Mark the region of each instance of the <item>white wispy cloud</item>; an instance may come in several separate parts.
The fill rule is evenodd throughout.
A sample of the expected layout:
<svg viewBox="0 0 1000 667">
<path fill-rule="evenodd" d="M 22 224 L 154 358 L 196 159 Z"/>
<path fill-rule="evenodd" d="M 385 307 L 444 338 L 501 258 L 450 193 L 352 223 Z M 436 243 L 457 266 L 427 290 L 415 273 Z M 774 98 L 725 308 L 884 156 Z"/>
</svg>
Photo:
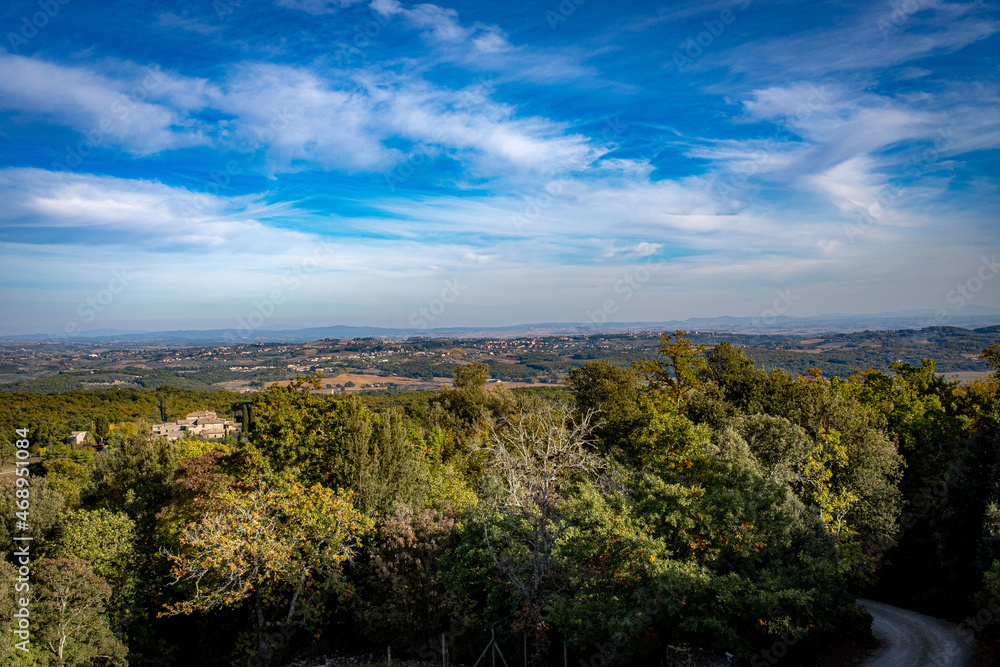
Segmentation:
<svg viewBox="0 0 1000 667">
<path fill-rule="evenodd" d="M 581 135 L 568 132 L 566 124 L 535 116 L 519 116 L 515 107 L 492 99 L 489 90 L 481 86 L 454 89 L 436 86 L 413 74 L 393 74 L 371 70 L 331 70 L 319 72 L 303 67 L 250 62 L 235 66 L 224 80 L 213 83 L 131 63 L 114 63 L 104 68 L 69 66 L 17 56 L 0 56 L 0 66 L 10 75 L 0 80 L 0 105 L 73 127 L 95 147 L 118 146 L 138 155 L 200 145 L 234 148 L 263 148 L 271 172 L 295 171 L 305 168 L 334 168 L 357 172 L 386 170 L 427 147 L 436 147 L 488 176 L 512 170 L 538 171 L 583 168 L 606 152 Z M 207 110 L 221 111 L 226 117 L 211 124 L 198 120 L 198 113 Z M 409 152 L 388 144 L 401 139 L 411 145 Z"/>
<path fill-rule="evenodd" d="M 697 140 L 686 150 L 690 156 L 711 160 L 709 170 L 726 183 L 739 183 L 738 189 L 751 190 L 764 186 L 816 191 L 842 211 L 872 205 L 878 192 L 895 179 L 918 180 L 948 165 L 947 158 L 972 150 L 994 148 L 998 145 L 998 121 L 991 109 L 997 104 L 997 85 L 985 71 L 980 81 L 955 81 L 951 73 L 937 77 L 932 69 L 909 64 L 929 56 L 957 52 L 1000 31 L 1000 25 L 975 4 L 927 0 L 917 4 L 916 10 L 879 2 L 822 24 L 803 24 L 800 30 L 783 37 L 770 36 L 727 47 L 724 39 L 694 65 L 703 71 L 721 65 L 741 74 L 737 82 L 717 83 L 709 88 L 742 105 L 743 113 L 736 122 L 771 123 L 776 129 L 772 138 L 762 131 L 759 138 Z M 881 78 L 900 81 L 919 79 L 921 90 L 889 92 L 878 84 Z"/>
<path fill-rule="evenodd" d="M 422 157 L 430 154 L 426 147 L 442 151 L 488 176 L 514 169 L 536 171 L 582 168 L 605 152 L 582 135 L 568 133 L 565 124 L 538 117 L 519 117 L 514 107 L 493 100 L 485 88 L 476 86 L 456 90 L 435 86 L 415 76 L 364 71 L 331 71 L 321 75 L 307 69 L 265 64 L 242 65 L 229 78 L 214 101 L 215 106 L 235 116 L 231 124 L 235 135 L 245 141 L 264 139 L 271 169 L 277 171 L 294 170 L 296 164 L 361 171 L 383 171 L 420 152 Z M 390 139 L 404 139 L 413 147 L 408 151 L 387 145 Z"/>
<path fill-rule="evenodd" d="M 385 17 L 402 17 L 407 24 L 421 31 L 427 40 L 438 45 L 455 45 L 470 42 L 477 50 L 488 53 L 506 50 L 511 46 L 502 30 L 497 26 L 477 22 L 467 27 L 461 23 L 457 10 L 429 3 L 423 3 L 407 7 L 396 0 L 372 0 L 371 7 Z"/>
<path fill-rule="evenodd" d="M 488 72 L 505 81 L 530 81 L 540 83 L 564 83 L 569 80 L 586 80 L 590 86 L 608 86 L 608 82 L 601 82 L 597 68 L 584 64 L 588 56 L 583 49 L 543 47 L 512 43 L 504 30 L 497 25 L 476 21 L 464 25 L 457 10 L 425 2 L 408 8 L 396 0 L 373 0 L 370 8 L 387 18 L 401 18 L 404 24 L 421 32 L 424 40 L 434 49 L 428 61 L 456 63 L 473 71 Z"/>
<path fill-rule="evenodd" d="M 59 58 L 52 49 L 31 58 L 0 53 L 0 106 L 11 125 L 70 127 L 78 141 L 124 154 L 104 175 L 16 167 L 0 170 L 2 280 L 19 304 L 44 303 L 67 284 L 99 286 L 113 260 L 127 256 L 138 272 L 130 308 L 152 320 L 144 302 L 207 317 L 222 304 L 228 322 L 286 283 L 281 279 L 327 241 L 339 248 L 291 298 L 283 313 L 323 321 L 406 325 L 411 312 L 440 293 L 442 281 L 457 279 L 469 290 L 436 324 L 546 320 L 577 320 L 615 294 L 617 282 L 656 261 L 659 267 L 612 319 L 671 319 L 681 315 L 756 314 L 771 303 L 774 289 L 791 287 L 803 295 L 796 315 L 879 302 L 920 306 L 978 252 L 975 242 L 994 239 L 996 184 L 970 154 L 1000 147 L 1000 90 L 994 70 L 938 65 L 998 31 L 998 25 L 977 5 L 924 0 L 888 31 L 879 26 L 892 4 L 827 7 L 824 21 L 791 25 L 784 36 L 751 23 L 751 13 L 778 11 L 773 3 L 755 3 L 694 62 L 687 81 L 644 80 L 635 65 L 670 57 L 671 36 L 660 51 L 648 32 L 697 29 L 703 17 L 734 5 L 730 0 L 672 5 L 650 18 L 622 16 L 611 28 L 586 23 L 582 12 L 550 35 L 540 10 L 535 18 L 546 38 L 537 40 L 530 22 L 484 21 L 476 8 L 377 0 L 280 0 L 224 23 L 200 22 L 184 11 L 150 14 L 156 38 L 190 40 L 192 32 L 212 35 L 212 48 L 231 57 L 220 65 L 169 54 L 161 67 L 100 56 L 100 46 Z M 196 193 L 206 154 L 222 165 L 236 150 L 248 180 L 266 174 L 270 191 L 231 197 Z M 387 20 L 366 52 L 335 58 L 310 42 L 309 25 L 342 37 L 346 18 L 373 13 Z M 900 190 L 858 237 L 844 234 L 858 210 L 870 210 L 889 185 Z M 627 135 L 600 139 L 593 127 L 610 108 L 629 116 Z M 297 26 L 279 39 L 252 34 L 254 22 L 268 12 Z M 420 174 L 401 188 L 382 187 L 382 174 L 401 166 Z M 173 181 L 128 178 L 128 159 Z M 292 201 L 310 187 L 323 194 L 310 202 Z M 65 131 L 45 150 L 62 154 Z M 350 217 L 338 210 L 337 196 L 349 198 Z M 626 71 L 631 85 L 608 83 Z"/>
<path fill-rule="evenodd" d="M 956 166 L 948 159 L 971 150 L 1000 147 L 1000 121 L 990 111 L 1000 98 L 996 83 L 943 81 L 919 93 L 892 93 L 853 89 L 848 82 L 826 79 L 822 83 L 803 81 L 759 88 L 744 94 L 742 122 L 771 122 L 776 128 L 772 136 L 759 139 L 698 139 L 686 152 L 693 157 L 711 160 L 711 170 L 728 183 L 736 183 L 748 190 L 765 185 L 816 191 L 845 212 L 871 206 L 883 189 L 893 182 L 910 190 L 918 188 L 920 180 Z M 947 193 L 947 183 L 936 183 L 938 196 Z"/>
<path fill-rule="evenodd" d="M 22 56 L 0 53 L 0 108 L 25 113 L 71 127 L 81 133 L 83 141 L 92 145 L 122 147 L 137 155 L 146 155 L 164 150 L 208 144 L 205 127 L 191 115 L 206 102 L 205 92 L 211 86 L 204 80 L 173 76 L 154 66 L 145 68 L 129 62 L 107 62 L 103 72 L 92 66 L 69 66 Z"/>
<path fill-rule="evenodd" d="M 275 229 L 261 221 L 287 209 L 287 205 L 269 206 L 260 196 L 223 197 L 204 194 L 150 180 L 129 179 L 27 168 L 0 169 L 0 189 L 6 205 L 0 213 L 0 226 L 40 229 L 50 228 L 75 236 L 80 242 L 97 245 L 134 245 L 137 241 L 154 250 L 190 251 L 200 248 L 208 250 L 222 248 L 247 252 L 268 253 L 301 243 L 307 236 L 299 231 Z"/>
<path fill-rule="evenodd" d="M 1000 31 L 1000 23 L 984 15 L 980 4 L 934 0 L 925 0 L 919 3 L 919 11 L 894 16 L 898 8 L 890 3 L 873 3 L 835 24 L 807 24 L 808 14 L 803 15 L 802 29 L 791 35 L 778 37 L 770 36 L 742 45 L 737 49 L 709 53 L 698 66 L 722 64 L 740 72 L 753 72 L 755 77 L 768 72 L 781 72 L 785 78 L 820 78 L 831 73 L 845 73 L 897 66 L 926 56 L 957 51 Z"/>
</svg>

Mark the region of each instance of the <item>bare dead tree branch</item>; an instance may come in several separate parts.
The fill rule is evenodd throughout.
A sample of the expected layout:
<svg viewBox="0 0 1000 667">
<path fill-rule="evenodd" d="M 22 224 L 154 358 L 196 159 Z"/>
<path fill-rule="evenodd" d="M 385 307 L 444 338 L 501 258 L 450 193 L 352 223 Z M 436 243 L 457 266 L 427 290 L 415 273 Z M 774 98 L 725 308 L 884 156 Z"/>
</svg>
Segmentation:
<svg viewBox="0 0 1000 667">
<path fill-rule="evenodd" d="M 559 541 L 572 526 L 561 511 L 562 501 L 571 486 L 580 478 L 596 480 L 607 470 L 607 463 L 592 451 L 591 442 L 594 414 L 590 412 L 575 420 L 570 417 L 570 410 L 547 405 L 522 407 L 514 415 L 497 420 L 490 416 L 484 418 L 480 436 L 496 486 L 491 503 L 499 518 L 495 539 L 491 540 L 489 528 L 484 528 L 487 547 L 497 567 L 521 601 L 518 628 L 533 636 L 535 648 L 534 661 L 539 661 L 547 645 L 545 633 L 544 611 L 552 595 L 565 585 L 555 558 Z"/>
</svg>

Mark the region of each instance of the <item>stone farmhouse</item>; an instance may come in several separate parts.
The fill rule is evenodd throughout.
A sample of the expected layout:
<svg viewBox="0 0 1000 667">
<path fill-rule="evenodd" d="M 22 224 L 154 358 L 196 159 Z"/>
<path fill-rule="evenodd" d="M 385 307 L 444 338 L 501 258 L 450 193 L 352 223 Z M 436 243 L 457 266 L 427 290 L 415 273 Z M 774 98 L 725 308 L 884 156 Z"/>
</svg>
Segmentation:
<svg viewBox="0 0 1000 667">
<path fill-rule="evenodd" d="M 84 431 L 74 431 L 63 441 L 67 444 L 69 444 L 78 449 L 85 445 L 88 440 L 88 432 Z"/>
<path fill-rule="evenodd" d="M 242 430 L 242 425 L 234 421 L 218 418 L 214 411 L 197 411 L 188 414 L 185 418 L 172 422 L 156 424 L 152 425 L 152 431 L 155 436 L 162 436 L 171 441 L 175 441 L 183 437 L 196 437 L 208 440 L 220 440 L 226 436 L 238 434 Z"/>
</svg>

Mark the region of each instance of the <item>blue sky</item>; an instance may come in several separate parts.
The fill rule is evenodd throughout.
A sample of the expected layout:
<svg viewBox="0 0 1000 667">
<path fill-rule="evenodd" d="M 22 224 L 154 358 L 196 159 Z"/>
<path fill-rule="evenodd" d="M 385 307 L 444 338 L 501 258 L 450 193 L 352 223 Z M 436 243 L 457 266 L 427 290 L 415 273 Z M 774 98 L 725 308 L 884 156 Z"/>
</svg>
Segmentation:
<svg viewBox="0 0 1000 667">
<path fill-rule="evenodd" d="M 717 315 L 768 316 L 771 308 L 789 316 L 1000 306 L 1000 281 L 990 263 L 997 250 L 1000 123 L 1000 12 L 990 4 L 921 0 L 882 2 L 795 2 L 755 0 L 673 3 L 552 0 L 544 2 L 415 4 L 394 0 L 204 0 L 187 2 L 10 1 L 0 18 L 0 333 L 102 329 L 155 329 L 285 325 L 482 326 L 530 322 L 653 321 Z"/>
</svg>

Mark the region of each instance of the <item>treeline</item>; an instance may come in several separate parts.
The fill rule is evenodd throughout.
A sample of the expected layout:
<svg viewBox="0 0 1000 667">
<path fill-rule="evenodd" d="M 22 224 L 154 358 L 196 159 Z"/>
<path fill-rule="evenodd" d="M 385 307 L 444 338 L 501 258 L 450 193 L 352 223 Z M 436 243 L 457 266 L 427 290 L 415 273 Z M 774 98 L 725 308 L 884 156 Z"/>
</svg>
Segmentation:
<svg viewBox="0 0 1000 667">
<path fill-rule="evenodd" d="M 261 371 L 250 374 L 239 374 L 226 369 L 210 368 L 189 372 L 180 372 L 172 370 L 141 368 L 127 368 L 118 370 L 70 371 L 35 379 L 0 384 L 0 393 L 51 393 L 77 391 L 92 389 L 96 386 L 120 384 L 125 388 L 155 389 L 165 387 L 197 391 L 214 391 L 213 385 L 227 380 L 252 378 L 258 381 L 268 381 L 281 379 L 281 372 L 274 370 Z"/>
<path fill-rule="evenodd" d="M 151 390 L 128 388 L 114 388 L 96 391 L 80 390 L 46 394 L 26 393 L 0 393 L 0 441 L 11 438 L 15 428 L 29 428 L 32 433 L 31 440 L 37 446 L 43 447 L 58 444 L 72 431 L 92 431 L 97 420 L 102 417 L 112 424 L 142 421 L 149 423 L 160 422 L 163 415 L 168 420 L 176 420 L 195 410 L 212 410 L 227 418 L 240 415 L 240 404 L 249 400 L 245 394 L 221 391 L 205 391 L 161 386 Z"/>
<path fill-rule="evenodd" d="M 455 388 L 401 396 L 340 398 L 309 393 L 318 380 L 306 378 L 252 397 L 167 390 L 115 392 L 110 406 L 89 393 L 3 396 L 3 433 L 13 442 L 16 428 L 31 428 L 30 518 L 20 527 L 14 505 L 25 485 L 12 474 L 1 487 L 0 541 L 31 535 L 31 654 L 16 649 L 13 553 L 1 565 L 0 623 L 5 624 L 0 660 L 10 664 L 277 665 L 312 656 L 371 653 L 439 663 L 443 636 L 450 664 L 473 662 L 494 635 L 507 656 L 524 652 L 534 665 L 578 664 L 659 665 L 667 645 L 734 653 L 751 664 L 805 664 L 847 639 L 865 637 L 869 618 L 853 604 L 858 592 L 917 598 L 932 611 L 952 597 L 951 615 L 974 614 L 1000 582 L 1000 415 L 997 377 L 966 386 L 938 379 L 932 360 L 827 380 L 816 370 L 797 376 L 759 369 L 737 348 L 725 342 L 707 351 L 678 332 L 662 336 L 658 356 L 625 369 L 600 361 L 569 371 L 567 402 L 556 391 L 518 393 L 485 385 L 491 368 L 478 362 L 455 368 Z M 153 439 L 142 422 L 167 402 L 176 413 L 208 408 L 243 420 L 246 437 L 220 444 Z M 102 453 L 80 453 L 37 438 L 45 430 L 79 425 L 90 414 L 111 420 Z M 985 664 L 999 636 L 990 622 L 974 628 Z M 1000 369 L 1000 349 L 991 344 L 983 358 Z"/>
</svg>

